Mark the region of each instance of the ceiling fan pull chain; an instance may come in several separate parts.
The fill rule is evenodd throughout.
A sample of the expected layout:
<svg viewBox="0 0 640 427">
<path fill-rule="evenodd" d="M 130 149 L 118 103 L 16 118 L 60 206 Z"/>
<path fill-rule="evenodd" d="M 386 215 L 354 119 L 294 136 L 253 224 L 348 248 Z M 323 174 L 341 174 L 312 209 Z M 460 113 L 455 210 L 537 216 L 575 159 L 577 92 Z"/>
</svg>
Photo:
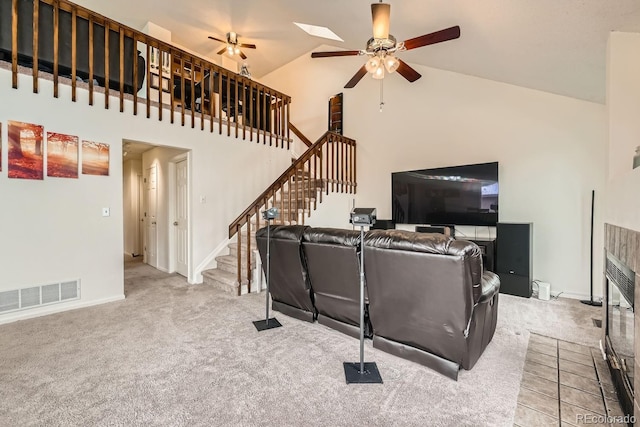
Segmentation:
<svg viewBox="0 0 640 427">
<path fill-rule="evenodd" d="M 379 111 L 382 112 L 383 110 L 384 103 L 383 96 L 383 83 L 384 79 L 380 79 L 380 98 Z"/>
</svg>

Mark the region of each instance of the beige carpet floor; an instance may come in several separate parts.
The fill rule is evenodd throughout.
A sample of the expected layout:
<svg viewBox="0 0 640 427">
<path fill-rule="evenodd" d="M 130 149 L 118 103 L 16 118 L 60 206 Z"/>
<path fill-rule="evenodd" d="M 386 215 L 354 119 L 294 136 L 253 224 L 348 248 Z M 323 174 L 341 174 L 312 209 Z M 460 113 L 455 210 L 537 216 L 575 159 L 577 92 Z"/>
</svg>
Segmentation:
<svg viewBox="0 0 640 427">
<path fill-rule="evenodd" d="M 342 362 L 358 360 L 358 341 L 320 325 L 303 322 L 275 313 L 284 327 L 258 333 L 251 322 L 264 316 L 264 294 L 234 297 L 206 286 L 191 286 L 181 276 L 164 274 L 138 262 L 126 262 L 126 300 L 0 326 L 0 426 L 316 426 L 512 426 L 529 335 L 529 331 L 595 346 L 600 332 L 589 319 L 601 315 L 599 310 L 568 300 L 544 302 L 500 295 L 498 327 L 495 336 L 473 371 L 462 371 L 457 383 L 422 366 L 373 349 L 369 341 L 365 348 L 366 361 L 376 361 L 385 383 L 381 385 L 345 385 Z"/>
</svg>

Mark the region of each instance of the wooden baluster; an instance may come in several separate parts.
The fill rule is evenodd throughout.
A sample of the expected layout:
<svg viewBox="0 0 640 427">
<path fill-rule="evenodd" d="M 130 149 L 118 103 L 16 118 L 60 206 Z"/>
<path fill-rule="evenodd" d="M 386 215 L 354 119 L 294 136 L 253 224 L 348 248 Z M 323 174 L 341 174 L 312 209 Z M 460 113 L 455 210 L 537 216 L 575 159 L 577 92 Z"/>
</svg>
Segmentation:
<svg viewBox="0 0 640 427">
<path fill-rule="evenodd" d="M 291 149 L 290 148 L 290 131 L 289 127 L 290 117 L 290 99 L 287 99 L 286 110 L 286 117 L 287 115 L 286 122 L 286 132 L 287 146 L 287 150 Z"/>
<path fill-rule="evenodd" d="M 17 89 L 18 87 L 18 17 L 18 0 L 12 0 L 12 51 L 11 55 L 12 59 L 12 88 Z"/>
<path fill-rule="evenodd" d="M 234 118 L 235 138 L 237 139 L 239 135 L 238 123 L 239 97 L 239 84 L 240 84 L 237 74 L 235 77 L 234 92 L 235 92 L 234 101 L 234 115 L 233 113 Z"/>
<path fill-rule="evenodd" d="M 93 106 L 94 100 L 94 26 L 93 15 L 89 15 L 89 29 L 88 34 L 89 38 L 88 42 L 89 64 L 89 105 Z"/>
<path fill-rule="evenodd" d="M 248 213 L 246 217 L 247 225 L 247 258 L 246 256 L 247 262 L 246 264 L 247 268 L 247 293 L 251 293 L 251 281 L 252 277 L 251 270 L 251 223 L 250 221 L 251 217 Z"/>
<path fill-rule="evenodd" d="M 34 1 L 33 6 L 33 67 L 32 71 L 33 75 L 33 92 L 38 94 L 38 58 L 39 36 L 39 1 Z"/>
<path fill-rule="evenodd" d="M 105 40 L 105 50 L 104 54 L 105 58 L 105 64 L 104 68 L 105 76 L 104 90 L 105 98 L 105 109 L 109 109 L 109 79 L 110 81 L 109 72 L 110 71 L 109 60 L 110 56 L 109 51 L 109 46 L 110 32 L 109 23 L 105 20 L 104 24 Z"/>
<path fill-rule="evenodd" d="M 150 86 L 151 74 L 151 67 L 150 63 L 151 55 L 151 48 L 149 43 L 149 39 L 145 39 L 146 47 L 146 89 L 146 114 L 147 118 L 150 118 L 151 104 L 150 106 L 151 98 Z"/>
<path fill-rule="evenodd" d="M 320 185 L 321 183 L 320 191 L 320 202 L 322 202 L 322 196 L 325 190 L 326 185 L 325 184 L 324 173 L 323 175 L 324 169 L 324 163 L 326 156 L 323 154 L 325 150 L 326 145 L 326 141 L 325 141 L 319 146 L 318 151 L 319 160 L 320 174 Z"/>
<path fill-rule="evenodd" d="M 246 95 L 246 82 L 244 77 L 241 78 L 242 88 L 242 106 L 243 110 L 242 119 L 243 120 L 242 127 L 242 139 L 246 141 L 246 126 L 247 116 Z"/>
<path fill-rule="evenodd" d="M 241 272 L 241 253 L 242 255 L 241 246 L 242 239 L 241 236 L 241 225 L 238 223 L 236 227 L 237 241 L 237 272 L 238 288 L 237 295 L 240 296 L 241 294 L 242 279 Z"/>
<path fill-rule="evenodd" d="M 331 163 L 331 180 L 332 192 L 335 192 L 336 176 L 335 172 L 336 166 L 335 160 L 337 156 L 336 155 L 336 145 L 335 141 L 332 136 L 329 136 L 329 141 L 331 149 L 330 161 Z"/>
<path fill-rule="evenodd" d="M 341 177 L 342 183 L 342 190 L 339 192 L 343 193 L 345 192 L 347 176 L 347 148 L 344 142 L 345 141 L 341 139 L 340 144 L 340 151 L 342 151 L 342 164 L 340 170 Z"/>
<path fill-rule="evenodd" d="M 278 130 L 277 137 L 280 141 L 280 146 L 283 150 L 285 147 L 284 128 L 285 108 L 284 99 L 281 93 L 278 93 L 277 96 L 279 97 L 278 104 L 279 105 L 278 112 Z"/>
<path fill-rule="evenodd" d="M 195 128 L 195 90 L 196 68 L 195 59 L 192 55 L 190 58 L 191 72 L 190 80 L 191 96 L 191 128 Z"/>
<path fill-rule="evenodd" d="M 204 131 L 204 123 L 205 101 L 205 66 L 202 61 L 200 64 L 201 73 L 200 86 L 201 91 L 200 100 L 200 112 L 201 130 Z"/>
<path fill-rule="evenodd" d="M 293 191 L 293 183 L 292 179 L 293 175 L 289 175 L 287 183 L 288 185 L 288 215 L 289 223 L 291 224 L 293 220 L 293 214 L 292 216 L 293 207 L 292 203 Z"/>
<path fill-rule="evenodd" d="M 256 116 L 256 142 L 259 143 L 260 141 L 260 131 L 261 125 L 260 120 L 262 119 L 261 110 L 261 104 L 262 104 L 260 96 L 260 88 L 256 86 L 256 112 L 255 110 Z"/>
<path fill-rule="evenodd" d="M 158 44 L 157 48 L 158 68 L 158 89 L 157 87 L 158 93 L 158 120 L 162 122 L 163 116 L 163 94 L 162 90 L 163 68 L 163 58 L 162 45 Z"/>
<path fill-rule="evenodd" d="M 279 101 L 277 95 L 277 93 L 274 93 L 275 103 L 272 103 L 273 121 L 272 135 L 275 136 L 275 148 L 279 147 L 279 140 L 278 136 L 279 132 Z"/>
<path fill-rule="evenodd" d="M 357 191 L 357 172 L 356 174 L 357 168 L 356 170 L 357 164 L 357 152 L 355 143 L 354 142 L 354 147 L 353 166 L 354 186 L 353 193 L 355 194 Z"/>
<path fill-rule="evenodd" d="M 185 72 L 184 68 L 185 68 L 184 56 L 182 53 L 180 61 L 181 88 L 181 126 L 185 126 L 185 107 L 186 109 L 185 100 Z"/>
<path fill-rule="evenodd" d="M 248 118 L 249 122 L 249 128 L 250 132 L 249 137 L 251 143 L 253 140 L 253 135 L 255 126 L 254 123 L 254 107 L 253 109 L 254 102 L 253 98 L 254 90 L 253 84 L 251 80 L 249 80 L 249 114 L 247 117 L 245 114 L 245 122 Z M 246 114 L 246 109 L 245 112 Z"/>
<path fill-rule="evenodd" d="M 53 86 L 54 84 L 53 91 L 54 97 L 58 98 L 59 69 L 59 0 L 54 0 L 53 7 L 53 16 L 54 18 L 53 27 Z"/>
<path fill-rule="evenodd" d="M 221 136 L 222 132 L 222 114 L 223 92 L 222 94 L 223 89 L 222 82 L 223 78 L 223 74 L 221 70 L 220 69 L 218 76 L 218 92 L 219 96 L 218 111 L 218 115 L 219 133 Z"/>
<path fill-rule="evenodd" d="M 138 54 L 137 48 L 138 42 L 138 33 L 134 31 L 133 34 L 133 46 L 134 46 L 132 54 L 133 58 L 132 57 L 133 63 L 133 84 L 132 88 L 133 94 L 133 114 L 137 116 L 138 108 L 138 88 L 137 84 L 138 80 L 138 62 L 137 58 Z M 173 122 L 173 115 L 172 117 L 172 124 Z"/>
<path fill-rule="evenodd" d="M 71 58 L 71 75 L 72 97 L 72 102 L 76 102 L 76 95 L 77 83 L 76 84 L 77 69 L 77 12 L 75 7 L 72 7 L 71 16 Z"/>
<path fill-rule="evenodd" d="M 124 112 L 124 61 L 125 63 L 124 54 L 124 29 L 121 27 L 119 27 L 119 92 L 120 112 Z"/>
<path fill-rule="evenodd" d="M 214 80 L 215 72 L 214 67 L 209 70 L 209 104 L 210 126 L 210 131 L 212 134 L 214 130 L 215 104 Z"/>
<path fill-rule="evenodd" d="M 261 229 L 260 224 L 260 214 L 259 205 L 256 205 L 255 209 L 256 223 L 256 232 Z"/>
<path fill-rule="evenodd" d="M 269 146 L 272 146 L 273 144 L 274 120 L 275 115 L 273 109 L 272 95 L 270 90 L 268 91 L 269 95 L 267 108 L 266 112 L 267 110 L 269 117 Z"/>
<path fill-rule="evenodd" d="M 280 209 L 282 222 L 284 225 L 284 184 L 281 180 L 280 182 Z"/>
<path fill-rule="evenodd" d="M 175 119 L 174 117 L 175 113 L 175 97 L 173 85 L 174 85 L 174 73 L 173 69 L 174 65 L 174 60 L 173 49 L 169 48 L 168 57 L 169 69 L 168 84 L 170 103 L 169 109 L 170 111 L 170 123 L 173 124 Z"/>
<path fill-rule="evenodd" d="M 314 150 L 313 155 L 314 168 L 313 183 L 314 206 L 314 210 L 318 209 L 317 208 L 318 190 L 317 192 L 318 184 L 318 161 L 317 150 Z"/>
<path fill-rule="evenodd" d="M 230 100 L 231 94 L 230 90 L 231 86 L 231 75 L 227 75 L 227 82 L 226 87 L 227 85 L 226 110 L 226 114 L 227 132 L 227 136 L 230 136 L 230 118 L 231 120 L 230 111 Z"/>
<path fill-rule="evenodd" d="M 307 194 L 308 200 L 307 204 L 308 208 L 308 216 L 310 216 L 311 212 L 311 201 L 312 197 L 311 190 L 313 182 L 312 183 L 311 174 L 311 157 L 309 157 L 306 162 L 308 164 L 307 179 Z"/>
</svg>

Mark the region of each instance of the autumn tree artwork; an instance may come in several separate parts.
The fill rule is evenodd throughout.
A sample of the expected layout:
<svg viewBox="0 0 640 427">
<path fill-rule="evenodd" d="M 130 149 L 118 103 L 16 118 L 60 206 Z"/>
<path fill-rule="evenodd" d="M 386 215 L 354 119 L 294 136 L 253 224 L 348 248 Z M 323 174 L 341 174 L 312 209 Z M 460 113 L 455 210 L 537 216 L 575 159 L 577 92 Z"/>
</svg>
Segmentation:
<svg viewBox="0 0 640 427">
<path fill-rule="evenodd" d="M 100 175 L 109 176 L 109 146 L 108 144 L 86 141 L 82 141 L 82 174 L 93 175 Z"/>
<path fill-rule="evenodd" d="M 77 136 L 73 136 L 57 133 L 47 132 L 47 176 L 51 177 L 78 178 L 78 156 L 79 152 L 78 145 L 79 139 Z"/>
<path fill-rule="evenodd" d="M 8 121 L 8 174 L 9 178 L 30 179 L 43 180 L 43 159 L 44 155 L 43 136 L 44 130 L 42 126 L 38 125 L 13 121 Z"/>
</svg>

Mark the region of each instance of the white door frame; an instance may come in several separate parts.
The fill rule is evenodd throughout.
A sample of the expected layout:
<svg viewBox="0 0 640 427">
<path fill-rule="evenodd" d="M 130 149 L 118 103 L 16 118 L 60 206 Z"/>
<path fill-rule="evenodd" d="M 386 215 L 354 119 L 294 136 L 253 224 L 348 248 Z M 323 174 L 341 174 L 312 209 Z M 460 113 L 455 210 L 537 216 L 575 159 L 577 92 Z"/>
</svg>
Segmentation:
<svg viewBox="0 0 640 427">
<path fill-rule="evenodd" d="M 158 207 L 157 201 L 158 195 L 158 167 L 157 163 L 153 162 L 147 168 L 143 170 L 143 178 L 145 191 L 144 202 L 144 210 L 143 214 L 144 218 L 144 235 L 143 262 L 155 268 L 158 268 L 158 211 L 157 213 Z M 150 202 L 148 196 L 149 192 L 147 188 L 149 184 L 148 180 L 150 179 L 148 172 L 151 168 L 155 170 L 155 212 L 155 218 L 152 218 L 150 214 Z M 149 240 L 152 236 L 149 235 L 149 228 L 153 228 L 155 236 L 154 235 L 155 256 L 150 259 L 149 253 Z M 156 227 L 151 227 L 152 223 Z M 153 221 L 151 224 L 148 222 Z"/>
<path fill-rule="evenodd" d="M 169 224 L 170 230 L 168 238 L 169 238 L 169 272 L 174 273 L 177 269 L 177 245 L 176 230 L 173 225 L 176 215 L 176 189 L 177 185 L 176 178 L 176 164 L 181 161 L 186 160 L 187 170 L 187 261 L 188 273 L 187 278 L 190 283 L 195 283 L 192 277 L 193 273 L 192 260 L 192 239 L 191 196 L 192 183 L 191 172 L 191 150 L 176 156 L 170 159 L 168 164 L 169 168 L 169 189 L 168 193 L 169 201 Z"/>
</svg>

